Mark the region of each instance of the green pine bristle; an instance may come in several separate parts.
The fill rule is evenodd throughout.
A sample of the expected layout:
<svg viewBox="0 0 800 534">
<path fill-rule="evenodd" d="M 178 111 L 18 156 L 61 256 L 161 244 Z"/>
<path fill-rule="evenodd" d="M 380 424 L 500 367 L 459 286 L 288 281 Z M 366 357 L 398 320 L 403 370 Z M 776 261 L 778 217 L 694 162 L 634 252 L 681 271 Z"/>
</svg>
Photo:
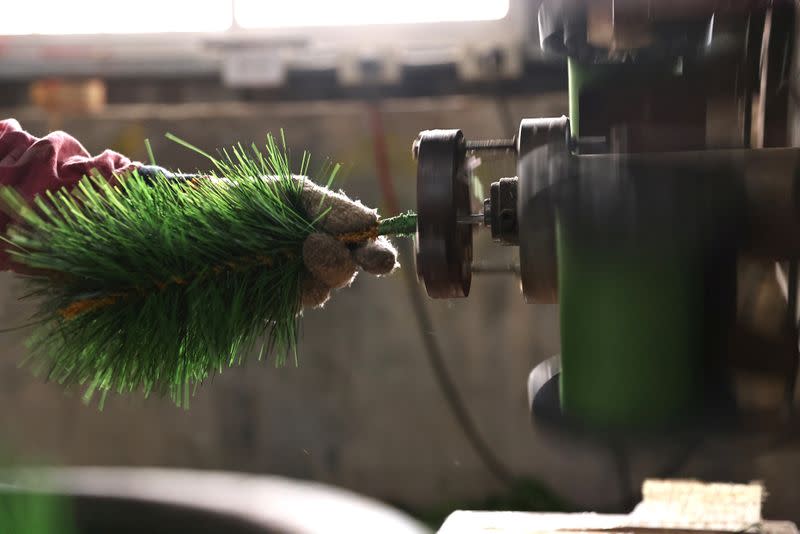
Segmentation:
<svg viewBox="0 0 800 534">
<path fill-rule="evenodd" d="M 301 279 L 303 275 L 302 242 L 315 229 L 301 205 L 302 184 L 292 176 L 287 152 L 269 135 L 265 152 L 235 147 L 212 160 L 215 169 L 210 178 L 184 182 L 161 176 L 146 179 L 135 173 L 118 179 L 113 187 L 100 177 L 85 178 L 74 191 L 59 190 L 37 198 L 33 210 L 11 189 L 1 190 L 5 202 L 22 220 L 7 232 L 12 259 L 45 274 L 29 277 L 32 293 L 40 299 L 36 319 L 42 321 L 31 341 L 31 362 L 52 381 L 85 387 L 85 395 L 133 392 L 168 394 L 179 404 L 185 403 L 194 386 L 227 367 L 238 364 L 261 343 L 267 345 L 258 354 L 273 352 L 278 363 L 296 352 Z M 274 180 L 253 179 L 265 175 L 275 176 Z"/>
</svg>

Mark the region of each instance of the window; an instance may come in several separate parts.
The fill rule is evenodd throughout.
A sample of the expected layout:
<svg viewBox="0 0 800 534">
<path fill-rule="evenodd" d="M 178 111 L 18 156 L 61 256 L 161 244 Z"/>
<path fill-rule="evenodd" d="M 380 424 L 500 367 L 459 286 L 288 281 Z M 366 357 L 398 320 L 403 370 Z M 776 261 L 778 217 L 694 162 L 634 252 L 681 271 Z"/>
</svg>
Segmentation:
<svg viewBox="0 0 800 534">
<path fill-rule="evenodd" d="M 509 9 L 509 0 L 414 0 L 394 1 L 372 0 L 138 0 L 133 3 L 125 3 L 122 10 L 118 3 L 105 0 L 28 0 L 16 3 L 0 17 L 0 35 L 136 34 L 147 33 L 201 32 L 221 32 L 230 28 L 235 17 L 238 26 L 248 29 L 264 29 L 330 26 L 421 23 L 496 20 L 504 18 Z"/>
<path fill-rule="evenodd" d="M 111 2 L 107 0 L 28 0 L 14 3 L 12 8 L 5 10 L 0 19 L 0 35 L 18 35 L 39 34 L 54 35 L 77 34 L 113 34 L 191 32 L 208 32 L 223 31 L 229 28 L 232 22 L 231 0 L 138 0 L 128 3 Z"/>
<path fill-rule="evenodd" d="M 504 18 L 509 8 L 509 0 L 410 0 L 396 1 L 374 0 L 299 0 L 289 1 L 235 0 L 235 19 L 238 25 L 244 28 L 261 28 L 384 24 L 495 20 Z"/>
</svg>

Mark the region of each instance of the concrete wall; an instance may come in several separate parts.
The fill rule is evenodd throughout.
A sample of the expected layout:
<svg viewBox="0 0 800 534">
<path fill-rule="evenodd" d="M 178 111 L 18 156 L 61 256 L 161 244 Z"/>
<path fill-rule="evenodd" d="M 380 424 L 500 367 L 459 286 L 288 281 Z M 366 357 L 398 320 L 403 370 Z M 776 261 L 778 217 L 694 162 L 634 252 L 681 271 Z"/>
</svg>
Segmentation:
<svg viewBox="0 0 800 534">
<path fill-rule="evenodd" d="M 112 398 L 102 413 L 16 366 L 24 354 L 24 331 L 0 335 L 0 428 L 11 449 L 32 460 L 62 464 L 159 465 L 274 473 L 324 481 L 409 506 L 424 507 L 485 495 L 500 488 L 476 458 L 454 422 L 425 357 L 401 276 L 379 280 L 360 275 L 352 288 L 338 292 L 325 309 L 306 314 L 299 366 L 280 368 L 255 362 L 226 372 L 201 388 L 188 412 L 159 399 Z M 525 389 L 527 374 L 536 363 L 558 352 L 557 307 L 524 305 L 514 278 L 494 276 L 474 279 L 472 296 L 464 301 L 428 301 L 451 372 L 481 430 L 497 454 L 519 474 L 540 478 L 579 508 L 616 509 L 626 499 L 627 487 L 635 487 L 643 476 L 661 473 L 686 449 L 680 441 L 631 453 L 631 474 L 623 488 L 610 450 L 546 436 L 531 429 Z M 205 149 L 262 139 L 266 132 L 284 128 L 290 147 L 344 163 L 340 186 L 369 205 L 380 206 L 365 105 L 357 103 L 307 104 L 134 106 L 114 107 L 100 117 L 54 120 L 26 110 L 6 110 L 2 116 L 16 116 L 34 134 L 61 127 L 79 137 L 92 152 L 111 147 L 144 160 L 143 138 L 150 137 L 159 164 L 188 171 L 206 165 L 196 156 L 162 139 L 167 130 Z M 472 137 L 507 136 L 494 100 L 456 97 L 432 100 L 383 102 L 393 172 L 402 207 L 413 208 L 415 169 L 410 157 L 410 142 L 422 128 L 459 127 Z M 731 479 L 765 479 L 774 492 L 772 515 L 789 518 L 800 498 L 792 482 L 800 470 L 796 446 L 765 453 L 765 440 L 706 438 L 673 475 Z M 21 294 L 20 282 L 5 274 L 0 279 L 0 327 L 24 324 L 32 307 L 15 299 Z M 566 113 L 566 96 L 558 94 L 530 99 L 513 99 L 509 103 L 513 119 Z M 477 259 L 503 260 L 510 252 L 481 239 L 476 250 Z M 511 174 L 512 168 L 498 161 L 483 166 L 488 177 Z M 405 268 L 414 268 L 411 257 L 401 258 Z"/>
</svg>

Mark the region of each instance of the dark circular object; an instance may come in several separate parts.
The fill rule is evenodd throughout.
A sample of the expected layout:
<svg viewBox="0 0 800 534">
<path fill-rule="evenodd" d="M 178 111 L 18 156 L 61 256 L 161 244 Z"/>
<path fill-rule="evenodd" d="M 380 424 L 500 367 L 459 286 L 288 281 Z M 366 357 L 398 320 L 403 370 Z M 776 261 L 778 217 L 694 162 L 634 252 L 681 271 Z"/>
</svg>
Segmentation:
<svg viewBox="0 0 800 534">
<path fill-rule="evenodd" d="M 556 118 L 524 119 L 521 123 L 518 138 L 518 230 L 521 285 L 526 301 L 532 303 L 554 303 L 558 301 L 555 225 L 555 207 L 553 185 L 566 176 L 569 153 L 569 119 L 563 116 Z"/>
<path fill-rule="evenodd" d="M 417 248 L 416 258 L 418 275 L 424 283 L 429 296 L 433 298 L 452 298 L 467 297 L 471 282 L 472 243 L 472 225 L 458 223 L 459 217 L 469 217 L 471 210 L 468 175 L 465 167 L 466 145 L 462 132 L 458 130 L 429 130 L 420 133 L 414 148 L 418 159 L 417 180 L 417 206 L 418 224 L 416 244 Z"/>
</svg>

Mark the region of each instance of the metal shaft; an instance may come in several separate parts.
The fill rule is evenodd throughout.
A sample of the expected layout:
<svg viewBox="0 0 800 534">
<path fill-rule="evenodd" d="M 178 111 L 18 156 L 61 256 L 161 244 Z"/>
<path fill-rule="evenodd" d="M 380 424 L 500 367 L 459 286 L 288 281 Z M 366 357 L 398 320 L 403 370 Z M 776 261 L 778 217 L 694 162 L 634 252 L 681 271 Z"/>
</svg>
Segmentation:
<svg viewBox="0 0 800 534">
<path fill-rule="evenodd" d="M 496 152 L 516 152 L 516 140 L 514 138 L 510 139 L 473 140 L 468 140 L 465 142 L 467 151 Z"/>
</svg>

